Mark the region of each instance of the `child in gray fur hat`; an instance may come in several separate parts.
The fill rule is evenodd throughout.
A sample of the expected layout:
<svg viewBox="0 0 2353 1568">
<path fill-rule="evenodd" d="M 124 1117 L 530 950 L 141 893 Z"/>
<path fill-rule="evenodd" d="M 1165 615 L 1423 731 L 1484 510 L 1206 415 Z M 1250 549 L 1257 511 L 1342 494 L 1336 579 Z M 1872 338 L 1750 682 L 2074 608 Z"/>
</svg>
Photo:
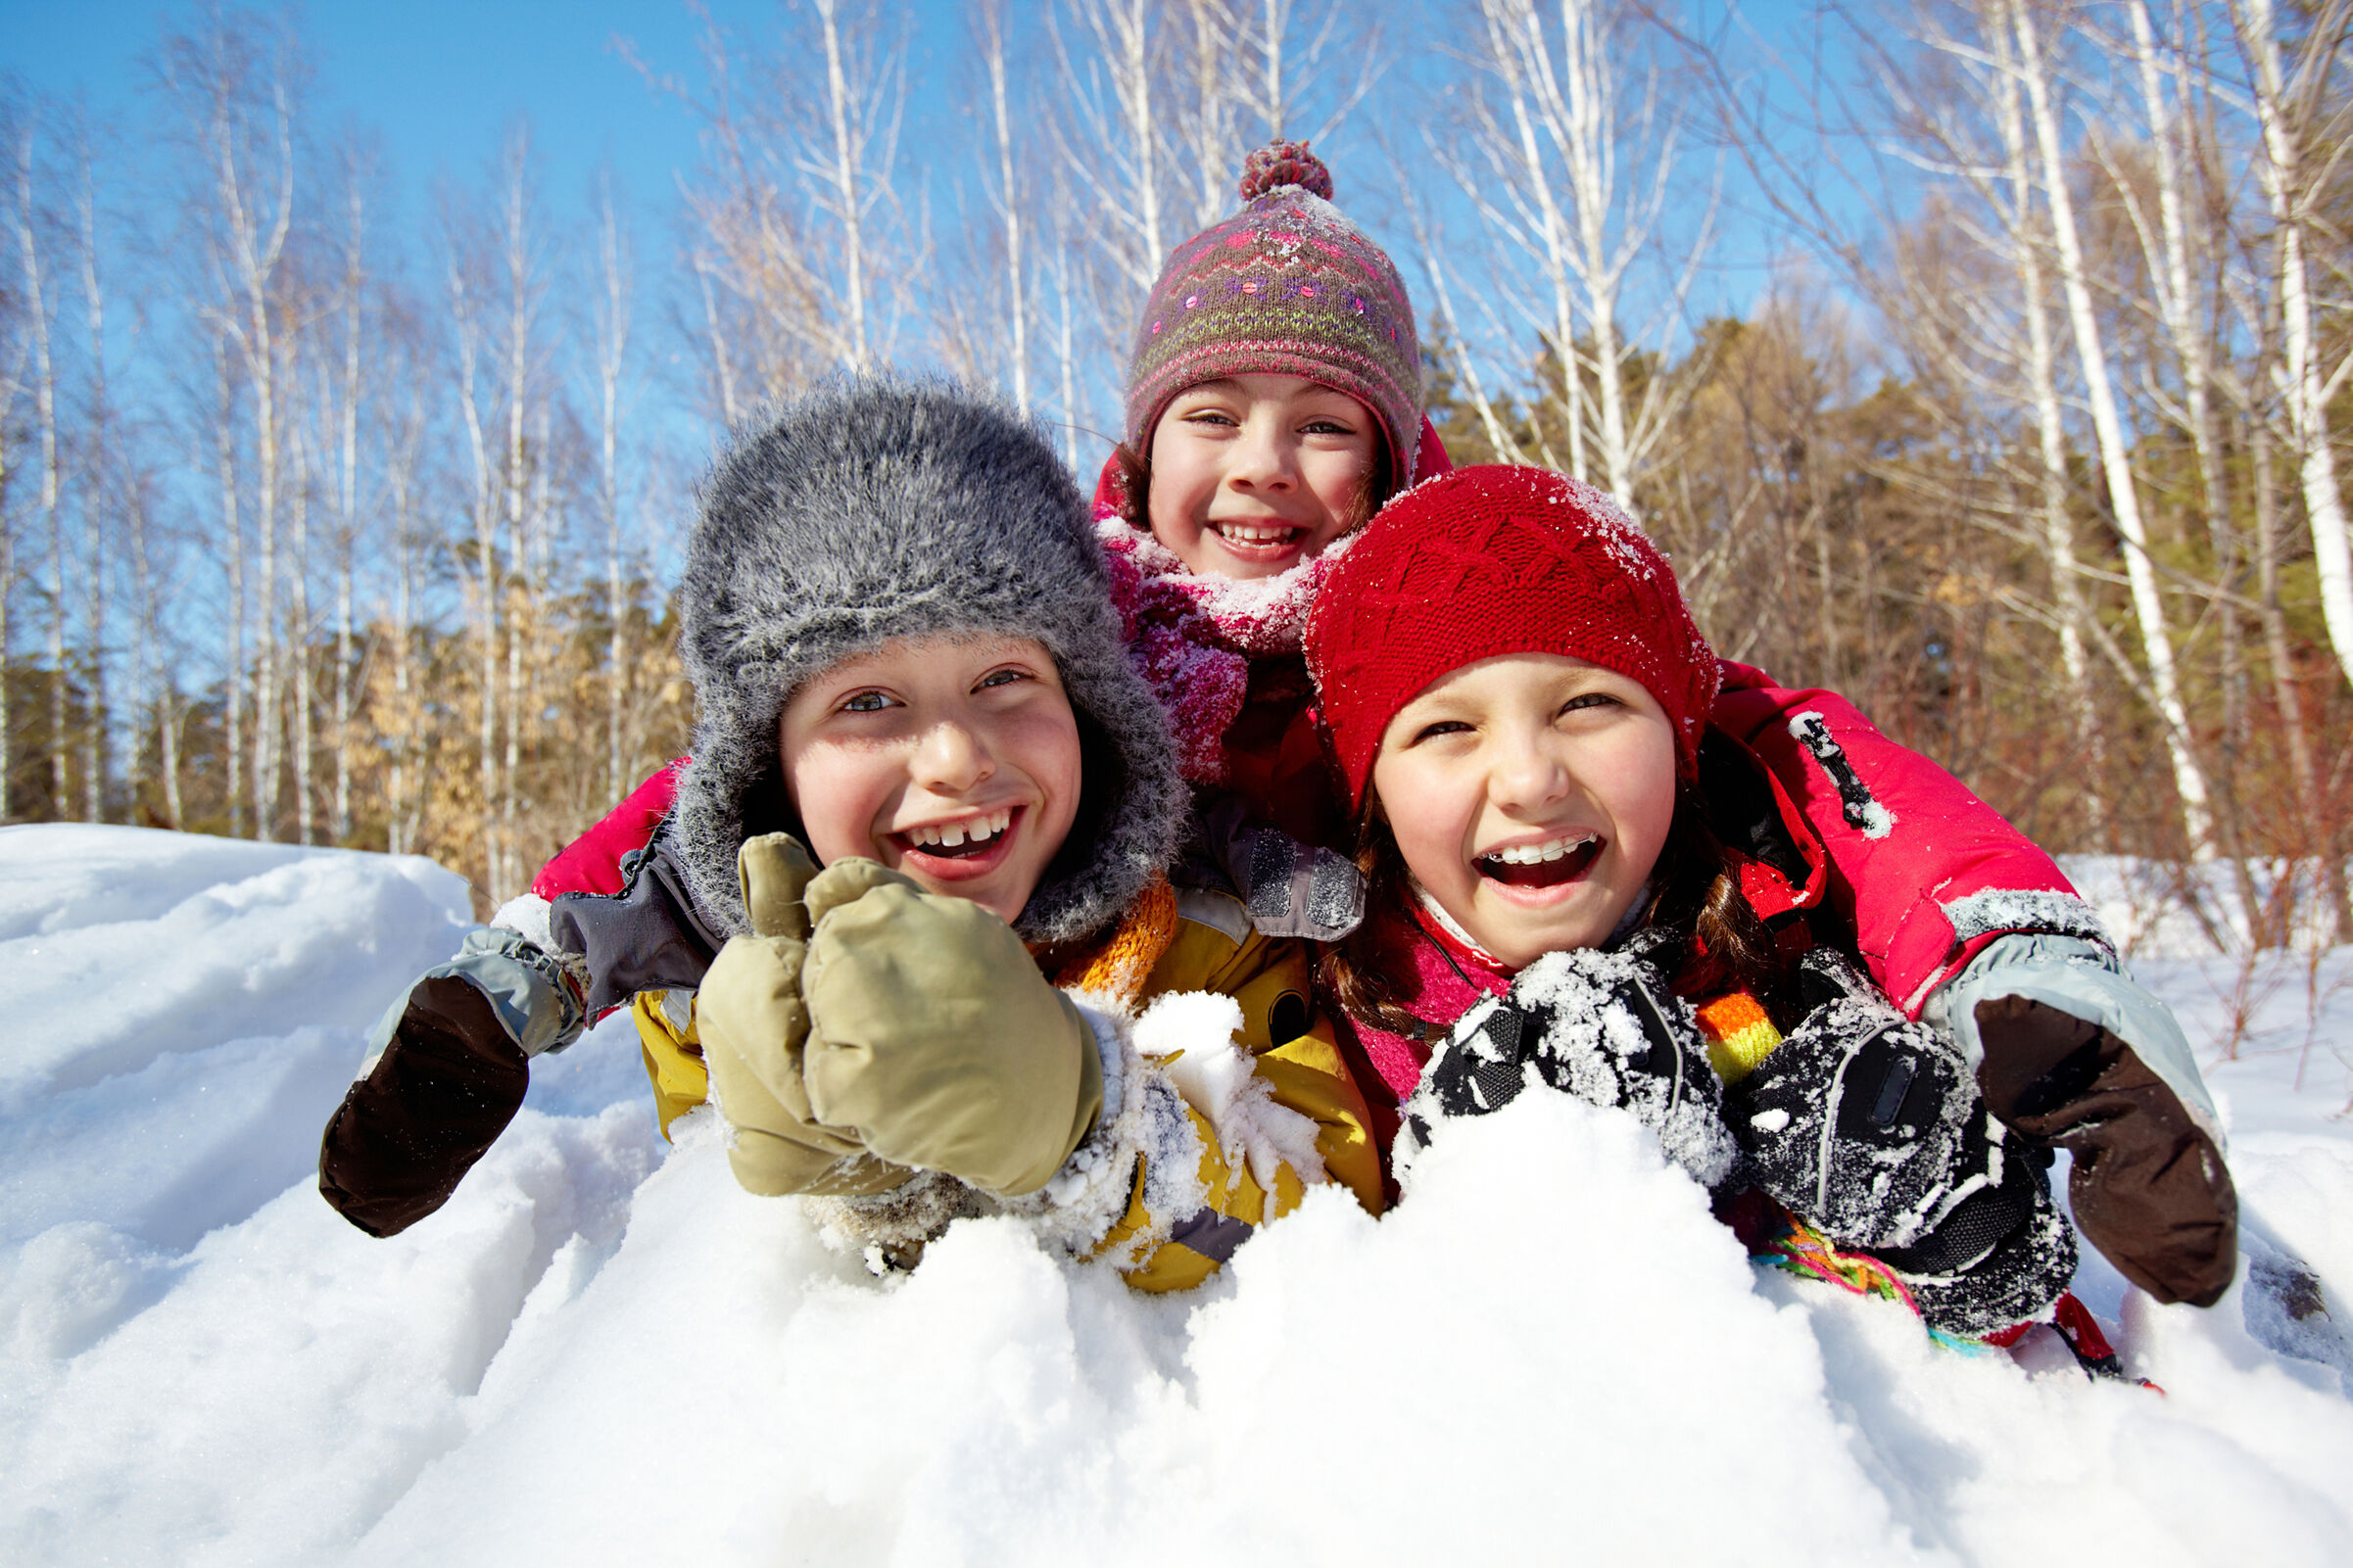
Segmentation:
<svg viewBox="0 0 2353 1568">
<path fill-rule="evenodd" d="M 715 1097 L 737 1179 L 754 1193 L 810 1195 L 830 1235 L 903 1261 L 956 1214 L 1010 1211 L 1080 1255 L 1108 1257 L 1139 1287 L 1177 1289 L 1206 1277 L 1258 1223 L 1294 1206 L 1311 1182 L 1339 1179 L 1377 1212 L 1381 1187 L 1363 1099 L 1317 1015 L 1304 944 L 1262 933 L 1216 870 L 1172 865 L 1187 801 L 1160 705 L 1126 661 L 1084 504 L 1039 433 L 990 401 L 949 386 L 869 376 L 822 388 L 739 435 L 705 485 L 680 592 L 683 657 L 698 697 L 695 746 L 651 841 L 628 857 L 614 890 L 518 901 L 413 987 L 378 1026 L 382 1054 L 336 1113 L 322 1141 L 321 1192 L 360 1228 L 388 1236 L 437 1210 L 520 1106 L 532 1055 L 568 1046 L 591 1017 L 631 1005 L 665 1123 Z"/>
</svg>

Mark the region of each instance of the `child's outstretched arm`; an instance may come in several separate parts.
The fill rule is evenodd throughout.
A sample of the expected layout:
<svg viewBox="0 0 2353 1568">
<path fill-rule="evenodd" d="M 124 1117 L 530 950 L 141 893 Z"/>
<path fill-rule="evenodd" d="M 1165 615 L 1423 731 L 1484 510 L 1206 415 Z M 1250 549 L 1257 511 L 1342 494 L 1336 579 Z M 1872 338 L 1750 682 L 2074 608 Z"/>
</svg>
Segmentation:
<svg viewBox="0 0 2353 1568">
<path fill-rule="evenodd" d="M 2044 1170 L 2050 1156 L 1993 1118 L 1960 1047 L 1943 1030 L 1903 1018 L 1857 971 L 1827 948 L 1809 952 L 1791 984 L 1807 1011 L 1751 1070 L 1735 1072 L 1726 1105 L 1754 1182 L 1769 1196 L 1839 1245 L 1867 1249 L 1902 1276 L 1929 1326 L 1950 1333 L 1979 1336 L 2038 1317 L 2066 1290 L 2078 1258 L 2072 1236 L 2050 1196 Z"/>
<path fill-rule="evenodd" d="M 2236 1198 L 2223 1156 L 2222 1131 L 2188 1047 L 2171 1014 L 2125 975 L 2098 919 L 2048 856 L 1941 768 L 1886 737 L 1835 692 L 1778 689 L 1762 672 L 1727 661 L 1714 722 L 1758 752 L 1829 850 L 1833 900 L 1851 912 L 1860 951 L 1875 982 L 1912 1018 L 1929 1017 L 1959 1044 L 1993 1115 L 2022 1137 L 2076 1153 L 2070 1187 L 2079 1226 L 2121 1271 L 2160 1301 L 2211 1305 L 2231 1283 L 2236 1259 Z"/>
<path fill-rule="evenodd" d="M 529 1058 L 571 1044 L 585 1025 L 584 980 L 571 967 L 515 930 L 493 927 L 474 930 L 454 959 L 427 972 L 379 1021 L 370 1038 L 377 1059 L 368 1072 L 351 1087 L 322 1135 L 318 1182 L 326 1201 L 358 1228 L 377 1237 L 394 1235 L 438 1210 L 514 1117 L 527 1093 Z"/>
</svg>

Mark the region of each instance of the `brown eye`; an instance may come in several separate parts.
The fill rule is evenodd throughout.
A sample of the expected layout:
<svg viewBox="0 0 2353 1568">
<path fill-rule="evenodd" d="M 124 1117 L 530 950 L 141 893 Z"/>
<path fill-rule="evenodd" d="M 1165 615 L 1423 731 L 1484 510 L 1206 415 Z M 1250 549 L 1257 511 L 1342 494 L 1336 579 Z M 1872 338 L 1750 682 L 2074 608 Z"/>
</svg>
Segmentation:
<svg viewBox="0 0 2353 1568">
<path fill-rule="evenodd" d="M 1460 721 L 1439 721 L 1423 727 L 1416 733 L 1413 743 L 1417 744 L 1425 740 L 1452 734 L 1468 733 L 1471 727 Z"/>
<path fill-rule="evenodd" d="M 1005 687 L 1032 679 L 1027 672 L 1010 668 L 990 671 L 976 684 L 975 690 Z"/>
</svg>

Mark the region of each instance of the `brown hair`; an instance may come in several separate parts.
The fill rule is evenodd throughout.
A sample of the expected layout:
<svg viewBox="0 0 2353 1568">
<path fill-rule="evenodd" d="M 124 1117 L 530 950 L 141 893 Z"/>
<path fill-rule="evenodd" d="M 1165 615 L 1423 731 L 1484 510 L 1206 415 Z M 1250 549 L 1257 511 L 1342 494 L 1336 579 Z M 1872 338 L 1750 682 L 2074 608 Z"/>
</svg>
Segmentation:
<svg viewBox="0 0 2353 1568">
<path fill-rule="evenodd" d="M 1769 932 L 1742 894 L 1732 858 L 1709 829 L 1695 790 L 1679 788 L 1675 811 L 1654 874 L 1640 927 L 1685 927 L 1691 933 L 1673 962 L 1670 983 L 1677 994 L 1694 999 L 1743 989 L 1763 1000 L 1777 989 L 1788 968 Z M 1411 972 L 1412 917 L 1405 904 L 1411 876 L 1375 796 L 1369 792 L 1360 820 L 1354 863 L 1368 889 L 1366 917 L 1354 932 L 1326 951 L 1320 970 L 1323 987 L 1350 1017 L 1411 1039 L 1441 1032 L 1407 1009 L 1398 995 L 1398 976 Z"/>
</svg>

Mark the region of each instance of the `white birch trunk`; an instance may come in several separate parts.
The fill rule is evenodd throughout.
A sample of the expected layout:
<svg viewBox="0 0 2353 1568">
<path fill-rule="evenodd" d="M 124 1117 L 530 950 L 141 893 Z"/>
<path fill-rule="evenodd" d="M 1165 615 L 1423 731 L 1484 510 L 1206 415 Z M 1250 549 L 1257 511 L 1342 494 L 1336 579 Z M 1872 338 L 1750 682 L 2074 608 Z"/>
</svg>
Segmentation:
<svg viewBox="0 0 2353 1568">
<path fill-rule="evenodd" d="M 79 258 L 90 363 L 87 418 L 90 435 L 83 465 L 84 602 L 84 641 L 89 683 L 83 769 L 83 821 L 94 824 L 103 822 L 112 771 L 112 723 L 108 688 L 108 507 L 105 489 L 111 466 L 111 411 L 106 365 L 105 294 L 99 272 L 94 184 L 86 129 L 80 147 L 77 213 L 80 234 Z"/>
<path fill-rule="evenodd" d="M 67 754 L 64 557 L 63 524 L 59 512 L 60 469 L 56 385 L 50 331 L 50 298 L 41 261 L 33 189 L 35 141 L 33 127 L 24 126 L 16 149 L 17 196 L 16 228 L 31 342 L 30 356 L 39 449 L 39 489 L 37 500 L 42 529 L 48 534 L 51 601 L 49 653 L 53 672 L 50 697 L 51 813 L 61 821 L 68 813 L 70 797 Z"/>
<path fill-rule="evenodd" d="M 2029 388 L 2037 422 L 2042 541 L 2059 613 L 2059 639 L 2072 723 L 2087 762 L 2080 793 L 2091 832 L 2105 847 L 2114 848 L 2101 784 L 2105 777 L 2104 736 L 2090 695 L 2089 664 L 2083 634 L 2086 616 L 2069 513 L 2066 442 L 2039 239 L 2035 231 L 2033 186 L 2016 78 L 2006 75 L 1996 80 L 1997 116 L 2012 195 L 2011 245 L 2021 290 L 2021 310 L 2027 330 Z M 1997 39 L 1996 51 L 2006 62 L 2010 51 Z"/>
<path fill-rule="evenodd" d="M 295 791 L 297 843 L 309 845 L 314 842 L 314 705 L 309 561 L 312 454 L 309 440 L 298 427 L 293 438 L 294 485 L 291 505 L 293 511 L 290 570 L 291 602 L 289 619 L 293 679 L 292 711 L 293 786 Z"/>
<path fill-rule="evenodd" d="M 351 728 L 353 715 L 352 671 L 355 556 L 358 522 L 358 435 L 360 378 L 361 294 L 365 279 L 363 258 L 364 199 L 357 170 L 348 171 L 346 249 L 343 284 L 344 329 L 339 419 L 336 616 L 334 701 L 335 784 L 330 832 L 332 842 L 346 844 L 352 833 Z"/>
<path fill-rule="evenodd" d="M 497 655 L 501 586 L 496 557 L 497 513 L 492 492 L 494 469 L 478 387 L 483 330 L 475 285 L 463 257 L 452 256 L 448 275 L 458 365 L 457 387 L 461 420 L 466 433 L 473 481 L 471 502 L 477 603 L 475 634 L 477 661 L 477 783 L 480 799 L 479 831 L 485 884 L 494 906 L 499 903 L 497 820 L 498 773 L 496 746 L 498 703 Z"/>
<path fill-rule="evenodd" d="M 2089 404 L 2119 531 L 2124 538 L 2128 580 L 2155 701 L 2166 730 L 2166 745 L 2191 854 L 2204 857 L 2216 848 L 2209 786 L 2191 748 L 2188 720 L 2179 689 L 2172 640 L 2147 545 L 2128 445 L 2113 393 L 2075 217 L 2048 70 L 2029 8 L 2022 0 L 2009 0 L 2010 17 L 2019 42 L 2018 61 L 2041 157 L 2062 285 L 2075 337 Z"/>
<path fill-rule="evenodd" d="M 1029 309 L 1023 249 L 1022 199 L 1015 180 L 1011 119 L 1008 104 L 1004 0 L 984 0 L 979 12 L 982 49 L 989 85 L 992 128 L 997 166 L 997 198 L 1002 228 L 1010 330 L 1009 365 L 1016 405 L 1025 416 L 1030 410 L 1027 331 Z"/>
<path fill-rule="evenodd" d="M 213 418 L 214 451 L 220 498 L 220 518 L 227 583 L 223 685 L 225 786 L 231 837 L 244 837 L 246 805 L 243 785 L 246 600 L 242 526 L 235 457 L 234 398 L 225 334 L 216 333 L 212 338 L 216 393 Z"/>
<path fill-rule="evenodd" d="M 2324 373 L 2305 239 L 2315 219 L 2294 110 L 2305 95 L 2326 90 L 2327 62 L 2305 61 L 2293 83 L 2286 76 L 2271 0 L 2233 0 L 2233 17 L 2253 69 L 2256 106 L 2263 135 L 2263 153 L 2256 169 L 2275 224 L 2282 355 L 2280 386 L 2297 451 L 2299 479 L 2313 544 L 2326 627 L 2347 681 L 2353 684 L 2353 549 L 2335 468 L 2328 410 L 2329 378 Z M 2326 38 L 2328 27 L 2316 25 L 2315 31 Z"/>
<path fill-rule="evenodd" d="M 623 710 L 627 676 L 618 445 L 621 380 L 631 324 L 633 266 L 615 205 L 609 174 L 600 189 L 599 229 L 602 284 L 595 320 L 600 400 L 600 482 L 606 536 L 606 577 L 608 628 L 607 678 L 606 796 L 617 802 L 626 791 L 623 740 Z"/>
<path fill-rule="evenodd" d="M 864 251 L 864 191 L 850 130 L 851 89 L 843 65 L 838 0 L 811 0 L 820 19 L 827 70 L 827 100 L 832 137 L 833 165 L 830 175 L 835 186 L 839 219 L 843 229 L 845 301 L 848 313 L 848 345 L 842 361 L 854 372 L 868 368 L 867 307 Z"/>
</svg>

